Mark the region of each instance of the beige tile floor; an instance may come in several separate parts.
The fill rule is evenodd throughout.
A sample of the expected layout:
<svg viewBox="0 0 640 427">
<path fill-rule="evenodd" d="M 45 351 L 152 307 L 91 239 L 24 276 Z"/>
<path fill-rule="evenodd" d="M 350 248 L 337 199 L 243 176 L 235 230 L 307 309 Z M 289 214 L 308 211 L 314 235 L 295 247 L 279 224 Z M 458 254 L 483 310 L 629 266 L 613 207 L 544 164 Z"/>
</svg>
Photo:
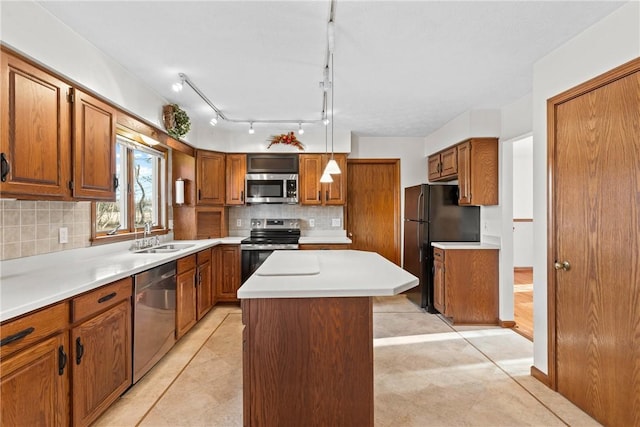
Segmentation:
<svg viewBox="0 0 640 427">
<path fill-rule="evenodd" d="M 425 314 L 403 296 L 374 299 L 375 426 L 595 426 L 599 424 L 558 394 L 547 388 L 529 375 L 533 352 L 532 343 L 511 330 L 494 327 L 452 327 L 438 316 Z M 237 306 L 217 306 L 188 334 L 140 381 L 126 393 L 96 422 L 96 426 L 242 426 L 242 396 L 241 313 Z"/>
</svg>

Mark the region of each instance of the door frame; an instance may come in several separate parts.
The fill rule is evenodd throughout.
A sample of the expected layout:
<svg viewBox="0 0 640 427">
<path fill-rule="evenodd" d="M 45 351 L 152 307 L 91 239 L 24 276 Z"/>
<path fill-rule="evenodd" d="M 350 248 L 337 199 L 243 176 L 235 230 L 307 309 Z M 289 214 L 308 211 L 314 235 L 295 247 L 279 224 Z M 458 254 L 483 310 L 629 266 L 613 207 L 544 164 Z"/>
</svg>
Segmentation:
<svg viewBox="0 0 640 427">
<path fill-rule="evenodd" d="M 556 338 L 556 271 L 554 267 L 556 249 L 555 234 L 556 236 L 554 196 L 556 161 L 555 157 L 556 143 L 555 136 L 556 132 L 555 121 L 557 106 L 563 103 L 592 91 L 636 72 L 640 71 L 640 58 L 637 58 L 563 92 L 547 100 L 547 287 L 548 345 L 548 384 L 554 390 L 558 390 L 557 377 Z"/>
<path fill-rule="evenodd" d="M 347 171 L 349 171 L 349 165 L 354 164 L 386 164 L 394 166 L 394 181 L 398 184 L 394 186 L 394 238 L 394 262 L 401 267 L 401 254 L 402 250 L 401 227 L 401 173 L 400 158 L 375 158 L 371 159 L 365 158 L 361 158 L 353 159 L 347 158 Z M 350 190 L 347 186 L 347 202 L 344 209 L 344 219 L 345 225 L 348 224 L 349 199 L 348 194 Z"/>
</svg>

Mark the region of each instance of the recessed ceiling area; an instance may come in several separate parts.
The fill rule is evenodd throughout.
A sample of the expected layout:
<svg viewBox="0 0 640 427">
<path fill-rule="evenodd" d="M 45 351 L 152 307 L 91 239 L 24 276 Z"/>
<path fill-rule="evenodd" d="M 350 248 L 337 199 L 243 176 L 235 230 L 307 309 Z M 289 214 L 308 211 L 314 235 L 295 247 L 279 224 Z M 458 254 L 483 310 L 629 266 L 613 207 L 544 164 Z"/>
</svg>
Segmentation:
<svg viewBox="0 0 640 427">
<path fill-rule="evenodd" d="M 532 65 L 540 58 L 621 6 L 624 2 L 598 1 L 338 1 L 335 8 L 334 99 L 336 128 L 351 131 L 359 136 L 421 137 L 429 134 L 467 110 L 500 108 L 532 92 Z M 210 122 L 212 110 L 201 99 L 186 89 L 179 93 L 173 92 L 170 86 L 178 80 L 178 73 L 185 73 L 227 117 L 240 120 L 321 119 L 323 97 L 319 83 L 323 78 L 327 46 L 327 25 L 331 3 L 327 1 L 47 1 L 38 3 L 80 35 L 121 64 L 162 96 L 186 109 L 194 121 Z M 221 121 L 218 126 L 233 129 L 241 125 Z"/>
</svg>

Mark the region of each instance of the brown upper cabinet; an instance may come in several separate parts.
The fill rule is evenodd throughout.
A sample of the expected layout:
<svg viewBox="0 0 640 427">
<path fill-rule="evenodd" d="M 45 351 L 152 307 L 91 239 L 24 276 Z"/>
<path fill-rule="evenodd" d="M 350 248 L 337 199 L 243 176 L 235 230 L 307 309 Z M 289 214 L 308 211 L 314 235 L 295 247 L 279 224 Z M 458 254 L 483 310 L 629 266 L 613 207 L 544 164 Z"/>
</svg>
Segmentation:
<svg viewBox="0 0 640 427">
<path fill-rule="evenodd" d="M 107 104 L 71 86 L 54 75 L 3 49 L 1 53 L 2 85 L 1 106 L 1 168 L 0 191 L 4 194 L 23 199 L 54 200 L 115 200 L 115 152 L 116 110 Z"/>
<path fill-rule="evenodd" d="M 226 205 L 244 205 L 245 201 L 245 179 L 247 162 L 247 158 L 246 154 L 226 154 Z"/>
<path fill-rule="evenodd" d="M 73 140 L 73 198 L 96 200 L 115 200 L 115 191 L 119 184 L 116 178 L 115 155 L 116 129 L 116 110 L 107 104 L 77 89 L 72 89 L 74 131 Z"/>
<path fill-rule="evenodd" d="M 197 150 L 196 155 L 196 205 L 208 205 L 221 206 L 225 204 L 225 153 L 201 150 Z"/>
<path fill-rule="evenodd" d="M 439 152 L 428 157 L 428 175 L 429 181 L 449 181 L 457 179 L 459 188 L 459 205 L 498 205 L 498 138 L 471 138 Z"/>
<path fill-rule="evenodd" d="M 456 145 L 433 155 L 429 156 L 428 161 L 428 177 L 430 181 L 436 181 L 450 179 L 450 177 L 455 176 L 458 172 L 458 150 Z"/>
<path fill-rule="evenodd" d="M 325 167 L 331 157 L 325 154 L 300 154 L 299 159 L 299 202 L 303 205 L 344 205 L 346 202 L 346 178 L 347 158 L 347 154 L 334 154 L 334 157 L 342 173 L 338 174 L 332 175 L 334 182 L 326 184 L 320 183 L 320 178 Z"/>
<path fill-rule="evenodd" d="M 2 51 L 1 56 L 1 74 L 2 78 L 1 97 L 1 149 L 2 157 L 0 190 L 3 194 L 35 198 L 39 197 L 52 200 L 69 199 L 70 165 L 71 156 L 69 86 L 62 81 L 22 60 Z"/>
</svg>

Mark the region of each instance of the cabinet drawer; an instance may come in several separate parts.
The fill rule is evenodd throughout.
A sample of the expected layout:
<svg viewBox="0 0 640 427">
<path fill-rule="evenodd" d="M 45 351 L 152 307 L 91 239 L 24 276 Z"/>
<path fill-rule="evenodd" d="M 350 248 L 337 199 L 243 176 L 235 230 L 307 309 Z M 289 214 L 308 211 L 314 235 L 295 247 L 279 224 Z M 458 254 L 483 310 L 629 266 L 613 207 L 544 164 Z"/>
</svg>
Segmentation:
<svg viewBox="0 0 640 427">
<path fill-rule="evenodd" d="M 81 296 L 72 299 L 72 322 L 76 322 L 99 312 L 114 305 L 123 300 L 129 298 L 132 294 L 132 278 L 129 277 L 99 288 Z"/>
<path fill-rule="evenodd" d="M 444 262 L 445 256 L 445 251 L 442 249 L 434 247 L 433 249 L 434 251 L 434 260 L 440 260 L 438 261 Z"/>
<path fill-rule="evenodd" d="M 191 269 L 195 269 L 196 265 L 196 255 L 194 254 L 178 259 L 177 262 L 177 274 L 180 274 Z"/>
<path fill-rule="evenodd" d="M 212 253 L 211 249 L 207 249 L 197 253 L 197 264 L 200 265 L 208 261 L 211 261 Z"/>
<path fill-rule="evenodd" d="M 2 325 L 1 329 L 0 358 L 4 358 L 6 356 L 24 348 L 50 335 L 67 327 L 69 316 L 68 302 L 63 302 L 28 315 L 19 318 Z"/>
</svg>

